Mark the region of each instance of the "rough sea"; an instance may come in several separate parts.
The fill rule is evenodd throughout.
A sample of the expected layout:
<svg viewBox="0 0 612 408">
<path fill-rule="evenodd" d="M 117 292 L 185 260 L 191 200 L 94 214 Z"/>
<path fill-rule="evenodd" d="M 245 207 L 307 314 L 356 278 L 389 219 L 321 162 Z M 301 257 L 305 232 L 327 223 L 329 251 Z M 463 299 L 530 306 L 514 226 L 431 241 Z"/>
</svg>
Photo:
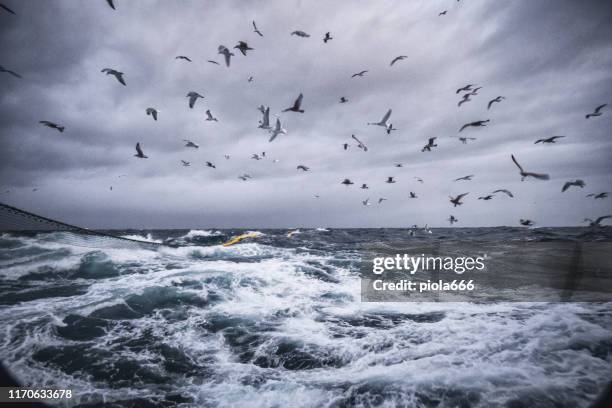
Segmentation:
<svg viewBox="0 0 612 408">
<path fill-rule="evenodd" d="M 349 407 L 588 407 L 612 380 L 612 301 L 593 303 L 555 302 L 374 303 L 361 301 L 359 270 L 363 248 L 384 247 L 396 241 L 421 247 L 438 242 L 460 249 L 467 243 L 486 245 L 501 254 L 519 245 L 541 242 L 612 242 L 611 227 L 592 234 L 583 229 L 550 229 L 490 228 L 482 229 L 433 229 L 431 235 L 420 230 L 412 237 L 403 229 L 304 229 L 287 239 L 287 230 L 262 230 L 262 237 L 226 248 L 220 244 L 242 231 L 214 230 L 121 232 L 121 236 L 175 244 L 180 247 L 139 248 L 85 236 L 78 246 L 65 231 L 32 235 L 0 234 L 0 360 L 22 385 L 39 388 L 71 389 L 76 397 L 61 406 L 144 407 Z"/>
</svg>

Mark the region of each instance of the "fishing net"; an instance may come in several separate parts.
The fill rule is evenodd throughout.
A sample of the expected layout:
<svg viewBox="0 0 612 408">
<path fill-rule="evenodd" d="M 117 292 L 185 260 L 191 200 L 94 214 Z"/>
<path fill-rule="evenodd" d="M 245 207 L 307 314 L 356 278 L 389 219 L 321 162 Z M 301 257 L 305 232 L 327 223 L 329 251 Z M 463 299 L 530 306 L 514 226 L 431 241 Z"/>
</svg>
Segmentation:
<svg viewBox="0 0 612 408">
<path fill-rule="evenodd" d="M 111 247 L 155 249 L 166 246 L 176 247 L 175 245 L 123 237 L 104 232 L 83 228 L 58 221 L 29 212 L 0 202 L 0 233 L 5 233 L 11 235 L 26 236 L 38 239 L 64 243 L 72 245 L 96 248 L 107 248 Z"/>
</svg>

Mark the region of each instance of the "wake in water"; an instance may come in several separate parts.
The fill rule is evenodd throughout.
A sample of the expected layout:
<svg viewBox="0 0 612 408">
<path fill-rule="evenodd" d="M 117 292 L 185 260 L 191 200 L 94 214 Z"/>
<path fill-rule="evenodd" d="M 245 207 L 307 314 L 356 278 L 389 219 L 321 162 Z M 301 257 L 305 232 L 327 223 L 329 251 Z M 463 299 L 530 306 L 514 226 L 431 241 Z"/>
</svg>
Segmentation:
<svg viewBox="0 0 612 408">
<path fill-rule="evenodd" d="M 25 236 L 6 234 L 0 235 L 1 303 L 0 359 L 23 384 L 36 387 L 72 389 L 77 397 L 66 406 L 176 406 L 181 403 L 203 406 L 302 406 L 306 407 L 375 406 L 453 407 L 458 406 L 588 406 L 604 388 L 612 370 L 612 303 L 361 303 L 359 266 L 364 244 L 388 245 L 408 235 L 406 230 L 305 230 L 289 239 L 284 231 L 267 231 L 255 241 L 228 247 L 220 245 L 239 231 L 131 231 L 130 238 L 191 245 L 177 248 L 138 249 L 117 247 L 100 250 L 63 244 L 62 232 Z M 515 242 L 576 239 L 584 230 L 525 231 L 518 229 L 439 230 L 413 238 L 415 247 L 442 240 L 458 246 L 462 242 L 496 242 L 501 253 Z"/>
</svg>

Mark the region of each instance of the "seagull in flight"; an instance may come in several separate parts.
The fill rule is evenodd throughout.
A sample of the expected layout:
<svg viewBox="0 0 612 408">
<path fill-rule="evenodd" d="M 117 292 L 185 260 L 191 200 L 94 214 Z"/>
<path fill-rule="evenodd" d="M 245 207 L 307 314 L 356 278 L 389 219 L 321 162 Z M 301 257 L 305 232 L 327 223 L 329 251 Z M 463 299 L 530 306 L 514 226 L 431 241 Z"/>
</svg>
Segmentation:
<svg viewBox="0 0 612 408">
<path fill-rule="evenodd" d="M 107 68 L 105 68 L 100 71 L 106 73 L 107 75 L 111 75 L 115 76 L 118 81 L 123 85 L 126 86 L 126 83 L 123 77 L 123 73 L 113 69 Z"/>
<path fill-rule="evenodd" d="M 368 150 L 367 146 L 362 142 L 354 135 L 351 135 L 351 136 L 358 144 L 358 148 L 362 149 L 365 152 L 369 151 Z"/>
<path fill-rule="evenodd" d="M 213 116 L 210 110 L 206 110 L 206 114 L 207 116 L 206 121 L 218 121 L 218 119 Z"/>
<path fill-rule="evenodd" d="M 218 65 L 220 65 L 219 62 L 212 60 L 207 60 L 207 62 Z"/>
<path fill-rule="evenodd" d="M 251 159 L 258 160 L 258 161 L 263 159 L 263 157 L 258 154 L 253 154 L 251 158 Z"/>
<path fill-rule="evenodd" d="M 471 122 L 463 125 L 460 129 L 459 132 L 463 131 L 465 128 L 470 127 L 482 127 L 487 126 L 486 123 L 490 122 L 490 119 L 486 119 L 488 120 L 483 120 Z"/>
<path fill-rule="evenodd" d="M 458 222 L 458 220 L 455 216 L 451 214 L 449 218 L 448 219 L 449 222 L 452 227 L 453 223 Z"/>
<path fill-rule="evenodd" d="M 181 160 L 183 166 L 186 167 L 188 167 L 192 164 L 189 161 Z"/>
<path fill-rule="evenodd" d="M 521 176 L 521 181 L 525 181 L 523 180 L 528 177 L 533 177 L 537 179 L 544 180 L 549 180 L 550 176 L 548 174 L 540 173 L 526 172 L 517 161 L 513 154 L 511 154 L 512 161 L 513 161 L 518 168 Z"/>
<path fill-rule="evenodd" d="M 287 134 L 287 132 L 283 127 L 282 129 L 281 123 L 279 118 L 277 118 L 275 128 L 273 129 L 269 129 L 272 134 L 271 139 L 270 137 L 269 142 L 271 142 L 280 134 Z"/>
<path fill-rule="evenodd" d="M 340 100 L 339 103 L 344 103 L 348 102 L 348 99 L 346 97 L 342 96 L 341 98 L 340 96 Z"/>
<path fill-rule="evenodd" d="M 114 10 L 116 10 L 115 7 L 113 0 L 106 0 L 109 6 Z"/>
<path fill-rule="evenodd" d="M 138 158 L 148 158 L 148 156 L 144 155 L 139 142 L 138 141 L 135 147 L 137 153 L 134 156 Z"/>
<path fill-rule="evenodd" d="M 368 189 L 370 188 L 366 185 L 368 184 L 363 183 L 361 187 L 359 188 L 364 189 Z"/>
<path fill-rule="evenodd" d="M 418 198 L 416 194 L 417 193 L 415 193 L 411 191 L 409 193 L 409 197 L 410 199 L 414 199 Z"/>
<path fill-rule="evenodd" d="M 226 47 L 222 45 L 219 45 L 218 50 L 218 54 L 220 54 L 224 55 L 225 62 L 227 67 L 231 66 L 230 65 L 230 60 L 231 56 L 234 56 L 234 54 L 230 52 L 230 50 Z"/>
<path fill-rule="evenodd" d="M 348 143 L 344 143 L 343 145 L 343 149 L 346 150 L 348 149 L 350 145 Z"/>
<path fill-rule="evenodd" d="M 459 108 L 463 103 L 471 101 L 470 96 L 473 94 L 468 93 L 463 95 L 463 99 L 457 103 Z"/>
<path fill-rule="evenodd" d="M 381 126 L 387 129 L 389 128 L 389 124 L 387 122 L 389 119 L 392 113 L 392 109 L 389 109 L 383 117 L 380 122 L 372 122 L 368 123 L 368 125 L 372 125 Z"/>
<path fill-rule="evenodd" d="M 534 224 L 535 223 L 531 220 L 527 219 L 520 219 L 519 221 L 521 225 L 526 226 L 533 226 Z"/>
<path fill-rule="evenodd" d="M 485 195 L 487 196 L 482 196 L 478 197 L 479 200 L 483 200 L 487 201 L 493 199 L 493 195 Z"/>
<path fill-rule="evenodd" d="M 176 56 L 175 59 L 179 59 L 184 60 L 189 62 L 193 62 L 192 61 L 189 57 L 180 55 L 178 56 Z"/>
<path fill-rule="evenodd" d="M 14 15 L 16 15 L 16 13 L 5 5 L 1 3 L 0 4 L 0 8 L 1 8 L 10 13 Z"/>
<path fill-rule="evenodd" d="M 362 71 L 361 71 L 352 75 L 351 78 L 358 77 L 363 77 L 366 72 L 367 74 L 368 70 L 364 70 Z"/>
<path fill-rule="evenodd" d="M 378 204 L 381 204 L 382 202 L 387 200 L 387 198 L 382 197 L 378 199 Z"/>
<path fill-rule="evenodd" d="M 304 113 L 304 110 L 300 109 L 301 107 L 302 102 L 303 98 L 303 94 L 301 92 L 300 94 L 296 100 L 294 102 L 293 106 L 290 107 L 283 110 L 282 112 L 285 112 L 290 111 L 295 112 Z"/>
<path fill-rule="evenodd" d="M 248 81 L 249 83 L 253 82 L 253 78 L 254 80 L 253 76 L 249 76 Z"/>
<path fill-rule="evenodd" d="M 212 168 L 216 169 L 216 167 L 212 162 L 208 161 L 206 161 L 206 166 Z"/>
<path fill-rule="evenodd" d="M 492 194 L 501 193 L 503 193 L 507 195 L 511 198 L 515 197 L 511 194 L 513 193 L 506 189 L 499 189 L 494 191 L 493 190 Z"/>
<path fill-rule="evenodd" d="M 449 196 L 450 202 L 453 203 L 454 207 L 459 206 L 457 205 L 462 205 L 461 199 L 465 196 L 469 194 L 470 193 L 462 193 L 464 194 L 460 194 L 453 198 L 452 196 Z"/>
<path fill-rule="evenodd" d="M 389 134 L 393 131 L 398 130 L 398 129 L 393 127 L 393 124 L 389 124 L 386 129 L 387 134 Z"/>
<path fill-rule="evenodd" d="M 224 158 L 227 160 L 229 160 L 231 156 L 228 154 L 224 154 Z"/>
<path fill-rule="evenodd" d="M 423 152 L 428 151 L 430 152 L 432 147 L 436 147 L 439 145 L 435 144 L 435 139 L 438 137 L 433 137 L 428 139 L 428 143 L 423 147 L 421 151 Z"/>
<path fill-rule="evenodd" d="M 386 183 L 391 183 L 389 184 L 396 183 L 396 179 L 395 181 L 393 176 L 388 176 L 387 181 L 386 179 Z"/>
<path fill-rule="evenodd" d="M 447 14 L 447 10 L 442 11 L 444 12 L 440 12 L 438 16 L 446 15 Z"/>
<path fill-rule="evenodd" d="M 476 84 L 469 84 L 461 88 L 457 89 L 456 94 L 459 94 L 461 92 L 471 91 L 473 86 L 476 86 Z"/>
<path fill-rule="evenodd" d="M 561 191 L 564 192 L 570 187 L 573 186 L 584 188 L 586 184 L 583 180 L 579 179 L 575 180 L 566 182 L 563 186 Z"/>
<path fill-rule="evenodd" d="M 155 121 L 157 121 L 157 118 L 158 110 L 156 110 L 156 109 L 151 107 L 146 109 L 146 114 L 152 116 Z"/>
<path fill-rule="evenodd" d="M 260 122 L 258 128 L 270 130 L 271 128 L 269 118 L 270 112 L 270 108 L 268 107 L 264 109 L 262 109 L 263 118 Z M 263 108 L 263 105 L 260 107 Z"/>
<path fill-rule="evenodd" d="M 468 176 L 461 177 L 454 180 L 455 182 L 458 181 L 471 181 L 474 176 L 475 175 L 466 175 Z"/>
<path fill-rule="evenodd" d="M 199 148 L 199 145 L 189 140 L 185 139 L 182 140 L 185 142 L 186 142 L 185 147 L 198 148 Z"/>
<path fill-rule="evenodd" d="M 424 183 L 423 179 L 418 177 L 412 177 L 421 183 Z"/>
<path fill-rule="evenodd" d="M 330 40 L 331 40 L 334 38 L 330 36 L 330 32 L 327 32 L 325 35 L 324 39 L 323 37 L 323 42 L 326 43 Z"/>
<path fill-rule="evenodd" d="M 304 165 L 298 165 L 297 168 L 297 170 L 304 170 L 302 171 L 306 172 L 310 170 L 310 168 Z"/>
<path fill-rule="evenodd" d="M 585 218 L 583 221 L 584 222 L 589 222 L 589 226 L 592 227 L 601 227 L 601 221 L 606 220 L 604 219 L 612 218 L 612 215 L 605 215 L 607 216 L 602 216 L 593 221 L 593 220 L 589 218 Z"/>
<path fill-rule="evenodd" d="M 603 104 L 595 108 L 594 112 L 591 113 L 586 115 L 586 119 L 590 119 L 588 118 L 593 117 L 601 116 L 602 114 L 601 110 L 605 107 L 607 106 L 607 104 Z"/>
<path fill-rule="evenodd" d="M 390 62 L 390 66 L 392 66 L 398 61 L 400 61 L 408 57 L 405 55 L 401 55 L 396 57 Z"/>
<path fill-rule="evenodd" d="M 9 74 L 17 78 L 22 78 L 22 76 L 15 72 L 11 70 L 7 69 L 2 66 L 0 66 L 0 72 L 8 73 Z"/>
<path fill-rule="evenodd" d="M 459 139 L 463 144 L 467 144 L 467 141 L 470 140 L 476 140 L 476 138 L 472 137 L 460 137 Z"/>
<path fill-rule="evenodd" d="M 243 41 L 239 41 L 237 45 L 233 48 L 237 49 L 245 56 L 247 55 L 247 51 L 251 50 L 255 50 L 253 48 L 249 47 L 247 43 Z"/>
<path fill-rule="evenodd" d="M 198 93 L 194 91 L 191 91 L 185 96 L 189 98 L 189 107 L 192 108 L 193 108 L 198 98 L 204 98 L 204 96 L 203 96 Z"/>
<path fill-rule="evenodd" d="M 365 206 L 369 206 L 372 204 L 369 202 L 369 198 L 365 199 L 367 200 L 362 201 L 362 204 Z"/>
<path fill-rule="evenodd" d="M 310 37 L 310 35 L 303 31 L 298 30 L 291 32 L 291 35 L 294 35 L 305 38 Z"/>
<path fill-rule="evenodd" d="M 539 139 L 538 140 L 534 142 L 534 144 L 543 143 L 556 143 L 556 139 L 563 138 L 566 136 L 553 136 L 549 138 Z"/>
<path fill-rule="evenodd" d="M 259 36 L 263 37 L 263 35 L 259 30 L 257 27 L 256 23 L 253 19 L 252 23 L 255 34 L 256 32 Z"/>
<path fill-rule="evenodd" d="M 253 177 L 249 174 L 245 174 L 247 173 L 244 174 L 240 176 L 238 176 L 238 178 L 244 181 L 248 181 L 247 180 L 252 178 Z"/>
<path fill-rule="evenodd" d="M 348 186 L 354 184 L 350 179 L 345 178 L 345 179 L 340 183 L 345 185 Z"/>
<path fill-rule="evenodd" d="M 60 132 L 64 132 L 65 128 L 66 127 L 56 124 L 56 123 L 44 120 L 40 121 L 39 122 L 39 123 L 50 128 L 58 130 Z"/>
<path fill-rule="evenodd" d="M 601 199 L 605 198 L 610 194 L 607 192 L 603 192 L 601 193 L 596 194 L 592 193 L 585 196 L 588 197 L 594 197 L 594 199 Z"/>
<path fill-rule="evenodd" d="M 488 111 L 490 109 L 493 103 L 498 102 L 498 103 L 502 101 L 503 99 L 507 99 L 503 96 L 499 96 L 489 101 L 487 107 Z"/>
</svg>

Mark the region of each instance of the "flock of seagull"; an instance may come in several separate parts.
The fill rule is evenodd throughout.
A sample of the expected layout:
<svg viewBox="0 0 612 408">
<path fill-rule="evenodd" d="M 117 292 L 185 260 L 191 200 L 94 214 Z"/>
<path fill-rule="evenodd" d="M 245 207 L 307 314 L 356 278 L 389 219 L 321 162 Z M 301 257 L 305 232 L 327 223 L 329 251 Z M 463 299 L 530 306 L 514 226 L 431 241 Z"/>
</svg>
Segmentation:
<svg viewBox="0 0 612 408">
<path fill-rule="evenodd" d="M 273 126 L 270 120 L 270 108 L 262 105 L 257 108 L 261 113 L 262 117 L 257 127 L 270 133 L 269 142 L 275 141 L 279 135 L 287 135 L 287 130 L 283 128 L 280 117 L 277 115 Z M 455 93 L 461 97 L 457 104 L 458 108 L 471 101 L 483 87 L 471 83 L 457 89 Z M 540 180 L 550 180 L 549 174 L 526 171 L 512 153 L 509 157 L 518 169 L 522 181 L 529 178 Z M 388 135 L 397 130 L 390 121 L 393 109 L 388 109 L 379 122 L 368 122 L 367 126 L 381 126 Z M 294 101 L 292 105 L 282 110 L 281 113 L 303 113 L 304 94 L 300 93 Z M 121 86 L 128 86 L 123 73 L 113 68 L 103 68 L 100 72 L 114 77 Z M 231 58 L 236 55 L 226 46 L 219 45 L 217 51 L 222 57 L 227 68 L 231 67 Z M 498 189 L 477 198 L 478 200 L 489 201 L 499 194 L 503 194 L 510 198 L 514 198 L 513 193 L 506 189 Z M 457 130 L 460 133 L 470 128 L 485 127 L 490 123 L 490 118 L 466 123 Z M 561 193 L 572 187 L 583 188 L 587 185 L 582 179 L 566 181 L 562 187 Z M 193 109 L 199 99 L 205 97 L 196 91 L 187 92 L 189 109 Z M 471 193 L 467 192 L 448 197 L 453 208 L 464 204 L 463 199 Z M 254 49 L 245 41 L 239 41 L 233 48 L 245 56 Z M 608 104 L 601 104 L 585 116 L 586 120 L 602 116 Z M 48 120 L 40 120 L 40 124 L 63 133 L 67 127 Z M 556 143 L 565 136 L 558 135 L 539 139 L 533 143 L 551 144 Z M 591 227 L 600 226 L 602 221 L 612 217 L 612 214 L 593 219 L 585 218 L 583 222 L 588 222 Z M 436 137 L 430 137 L 421 152 L 430 152 L 437 146 Z M 356 144 L 357 148 L 367 152 L 369 147 L 354 134 L 350 137 Z M 146 115 L 157 121 L 160 110 L 150 107 L 145 110 Z M 141 144 L 137 141 L 135 158 L 146 159 L 149 157 L 143 151 Z M 21 79 L 21 74 L 0 65 L 0 72 Z M 487 111 L 495 104 L 502 103 L 506 98 L 501 95 L 487 102 Z M 600 199 L 607 198 L 610 193 L 606 192 L 586 194 L 587 198 Z M 295 30 L 289 35 L 308 39 L 311 35 L 302 30 Z M 454 182 L 469 182 L 476 176 L 472 174 L 454 179 Z M 390 60 L 390 67 L 407 58 L 407 55 L 399 55 Z M 184 138 L 185 147 L 198 149 L 200 145 Z M 351 79 L 363 77 L 370 71 L 362 70 L 351 75 Z M 209 108 L 206 112 L 206 121 L 218 121 Z M 520 219 L 519 223 L 524 226 L 533 226 L 535 222 L 528 219 Z M 253 32 L 259 36 L 264 37 L 254 20 L 252 23 Z M 192 63 L 190 56 L 178 55 L 174 59 Z M 266 157 L 266 152 L 251 155 L 253 160 L 261 160 Z M 326 32 L 322 39 L 325 44 L 332 40 L 331 32 Z M 249 174 L 243 174 L 237 177 L 244 182 L 254 178 Z M 13 15 L 17 14 L 0 2 L 0 9 Z M 351 179 L 346 178 L 340 182 L 347 187 L 355 184 Z M 465 144 L 477 138 L 464 136 L 458 139 Z M 448 219 L 450 226 L 459 221 L 452 213 Z M 109 7 L 116 11 L 115 0 L 105 0 Z M 301 163 L 296 170 L 307 172 L 311 169 Z M 389 176 L 385 182 L 389 184 L 397 183 L 393 176 Z M 418 199 L 416 192 L 410 191 L 409 199 Z M 365 206 L 372 205 L 369 197 L 361 202 Z M 208 160 L 205 166 L 215 169 L 216 165 Z M 347 103 L 348 99 L 344 96 L 340 96 L 339 103 Z M 181 160 L 182 165 L 187 167 L 192 165 L 189 161 Z M 376 203 L 381 204 L 388 198 L 379 197 Z M 370 189 L 365 182 L 359 187 L 364 190 Z M 346 142 L 342 144 L 344 151 L 348 149 L 350 144 Z M 212 64 L 221 65 L 216 60 L 207 60 Z M 447 9 L 439 14 L 439 16 L 447 15 Z M 423 183 L 423 179 L 414 177 L 418 182 Z M 402 163 L 397 163 L 394 167 L 402 167 Z M 253 82 L 252 75 L 247 81 Z M 229 160 L 230 156 L 226 154 L 225 159 Z M 279 162 L 276 158 L 273 162 Z"/>
</svg>

